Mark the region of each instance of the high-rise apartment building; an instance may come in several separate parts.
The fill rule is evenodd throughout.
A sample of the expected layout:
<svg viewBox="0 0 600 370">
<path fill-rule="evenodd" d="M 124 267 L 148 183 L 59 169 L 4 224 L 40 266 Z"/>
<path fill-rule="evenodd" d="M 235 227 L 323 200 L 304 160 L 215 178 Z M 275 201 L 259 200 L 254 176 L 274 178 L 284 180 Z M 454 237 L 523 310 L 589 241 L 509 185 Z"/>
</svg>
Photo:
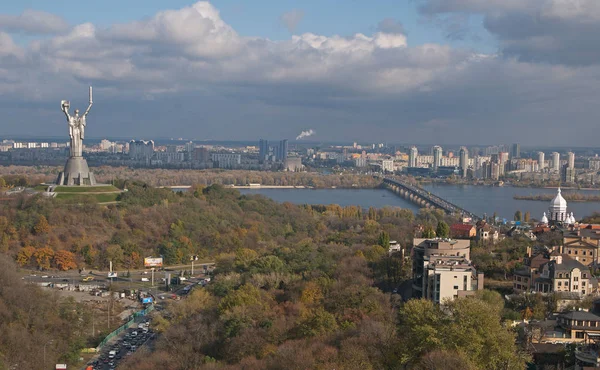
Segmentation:
<svg viewBox="0 0 600 370">
<path fill-rule="evenodd" d="M 409 167 L 417 167 L 417 165 L 418 149 L 414 146 L 413 145 L 410 149 L 409 154 Z"/>
<path fill-rule="evenodd" d="M 463 178 L 467 178 L 468 162 L 469 162 L 468 157 L 468 149 L 464 146 L 460 148 L 459 153 L 459 165 L 461 170 L 461 174 Z"/>
<path fill-rule="evenodd" d="M 259 139 L 259 161 L 260 163 L 264 163 L 268 159 L 269 153 L 269 147 L 268 140 L 263 139 Z"/>
<path fill-rule="evenodd" d="M 443 150 L 441 146 L 434 146 L 433 149 L 433 171 L 437 171 L 439 166 L 441 166 L 442 154 L 443 156 Z"/>
<path fill-rule="evenodd" d="M 209 162 L 211 158 L 210 155 L 208 148 L 204 147 L 197 147 L 193 149 L 193 157 L 192 155 L 193 160 L 199 162 L 204 163 Z"/>
<path fill-rule="evenodd" d="M 543 170 L 545 167 L 545 153 L 540 151 L 539 153 L 538 151 L 538 163 L 539 171 L 543 171 Z"/>
<path fill-rule="evenodd" d="M 136 160 L 149 160 L 153 156 L 154 152 L 154 143 L 152 140 L 148 141 L 140 140 L 136 141 L 132 139 L 129 144 L 129 158 Z"/>
<path fill-rule="evenodd" d="M 513 143 L 511 147 L 511 158 L 515 159 L 516 158 L 520 158 L 520 144 L 516 143 Z"/>
<path fill-rule="evenodd" d="M 504 176 L 506 171 L 506 169 L 509 159 L 509 153 L 507 152 L 502 152 L 498 153 L 498 166 L 499 176 Z"/>
<path fill-rule="evenodd" d="M 277 160 L 283 162 L 287 159 L 288 151 L 288 139 L 283 139 L 285 140 L 281 140 L 278 147 Z"/>
<path fill-rule="evenodd" d="M 553 152 L 552 155 L 552 170 L 555 172 L 559 172 L 560 170 L 560 154 L 557 152 Z"/>
<path fill-rule="evenodd" d="M 575 168 L 575 155 L 573 152 L 569 152 L 567 153 L 568 159 L 567 164 L 568 168 L 573 169 Z"/>
</svg>

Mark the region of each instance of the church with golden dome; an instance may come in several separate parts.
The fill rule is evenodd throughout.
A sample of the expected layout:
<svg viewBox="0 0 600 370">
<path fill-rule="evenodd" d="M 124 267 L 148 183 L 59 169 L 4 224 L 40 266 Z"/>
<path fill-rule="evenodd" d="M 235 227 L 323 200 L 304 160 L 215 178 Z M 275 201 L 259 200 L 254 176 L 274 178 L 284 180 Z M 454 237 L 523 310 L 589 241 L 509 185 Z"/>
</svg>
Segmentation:
<svg viewBox="0 0 600 370">
<path fill-rule="evenodd" d="M 571 225 L 576 223 L 576 220 L 572 211 L 569 215 L 567 208 L 567 202 L 561 194 L 561 190 L 559 187 L 557 190 L 557 194 L 551 202 L 548 210 L 548 214 L 544 213 L 541 221 L 543 224 L 554 225 Z"/>
</svg>

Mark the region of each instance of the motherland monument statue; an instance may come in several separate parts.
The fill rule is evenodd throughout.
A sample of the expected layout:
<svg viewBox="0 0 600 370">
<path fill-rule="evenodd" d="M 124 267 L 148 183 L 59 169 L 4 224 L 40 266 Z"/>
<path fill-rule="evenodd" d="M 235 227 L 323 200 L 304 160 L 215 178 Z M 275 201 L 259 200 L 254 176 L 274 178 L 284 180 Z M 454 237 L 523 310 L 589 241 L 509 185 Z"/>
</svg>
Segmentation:
<svg viewBox="0 0 600 370">
<path fill-rule="evenodd" d="M 92 97 L 92 88 L 90 85 L 89 90 L 89 105 L 83 115 L 79 115 L 79 110 L 75 108 L 74 115 L 69 114 L 70 102 L 65 100 L 61 100 L 61 108 L 67 119 L 69 129 L 70 145 L 70 155 L 65 165 L 64 171 L 60 173 L 56 182 L 57 185 L 74 186 L 97 185 L 94 176 L 89 170 L 87 162 L 82 156 L 83 150 L 83 142 L 86 124 L 86 118 L 93 104 Z"/>
</svg>

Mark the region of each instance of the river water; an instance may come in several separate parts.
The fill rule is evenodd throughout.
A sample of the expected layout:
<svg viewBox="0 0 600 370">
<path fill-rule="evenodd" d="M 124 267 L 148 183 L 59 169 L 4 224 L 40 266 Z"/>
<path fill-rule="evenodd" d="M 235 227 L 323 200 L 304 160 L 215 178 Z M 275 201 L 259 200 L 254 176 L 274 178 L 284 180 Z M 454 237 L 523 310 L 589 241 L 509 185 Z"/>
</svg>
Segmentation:
<svg viewBox="0 0 600 370">
<path fill-rule="evenodd" d="M 243 194 L 260 194 L 270 198 L 278 202 L 290 202 L 296 204 L 310 204 L 314 205 L 319 204 L 327 205 L 332 204 L 337 204 L 341 206 L 346 206 L 353 205 L 365 208 L 371 207 L 380 208 L 387 206 L 398 207 L 418 211 L 419 207 L 387 190 L 381 189 L 237 189 Z"/>
<path fill-rule="evenodd" d="M 509 187 L 498 187 L 463 185 L 441 185 L 425 185 L 425 189 L 469 211 L 479 215 L 486 213 L 491 216 L 495 211 L 499 217 L 512 220 L 516 211 L 521 210 L 523 214 L 529 210 L 532 218 L 541 219 L 543 212 L 547 212 L 550 201 L 514 200 L 514 195 L 556 194 L 556 189 L 521 188 Z M 594 212 L 600 212 L 600 202 L 568 202 L 568 212 L 573 212 L 577 219 L 590 215 Z M 575 192 L 592 195 L 600 194 L 599 190 L 563 190 L 563 193 Z"/>
<path fill-rule="evenodd" d="M 549 201 L 537 201 L 517 200 L 513 199 L 514 195 L 533 195 L 546 193 L 555 194 L 557 189 L 548 189 L 476 186 L 468 185 L 425 185 L 425 189 L 465 209 L 479 215 L 486 213 L 490 216 L 496 211 L 498 217 L 512 220 L 515 212 L 519 210 L 524 213 L 529 211 L 532 218 L 540 219 L 543 212 L 548 211 Z M 419 207 L 387 190 L 377 189 L 239 189 L 242 194 L 260 194 L 279 202 L 289 202 L 297 204 L 337 204 L 341 206 L 356 205 L 364 208 L 373 207 L 380 208 L 386 206 L 400 207 L 414 211 L 418 211 Z M 596 212 L 600 212 L 600 202 L 568 202 L 568 212 L 573 212 L 578 219 Z M 577 192 L 588 194 L 600 194 L 598 190 L 577 190 Z M 572 190 L 565 190 L 562 192 L 567 193 Z"/>
</svg>

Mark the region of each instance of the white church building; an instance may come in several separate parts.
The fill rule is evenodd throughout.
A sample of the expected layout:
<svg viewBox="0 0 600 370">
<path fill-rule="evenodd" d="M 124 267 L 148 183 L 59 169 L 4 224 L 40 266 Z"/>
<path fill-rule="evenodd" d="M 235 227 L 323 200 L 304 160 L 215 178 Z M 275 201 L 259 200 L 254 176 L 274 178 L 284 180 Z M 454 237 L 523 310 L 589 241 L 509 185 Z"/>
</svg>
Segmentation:
<svg viewBox="0 0 600 370">
<path fill-rule="evenodd" d="M 567 210 L 567 202 L 561 194 L 561 189 L 558 187 L 557 194 L 553 200 L 552 200 L 548 210 L 548 216 L 545 212 L 541 221 L 544 224 L 554 225 L 559 224 L 570 225 L 576 222 L 573 212 L 569 214 Z"/>
</svg>

